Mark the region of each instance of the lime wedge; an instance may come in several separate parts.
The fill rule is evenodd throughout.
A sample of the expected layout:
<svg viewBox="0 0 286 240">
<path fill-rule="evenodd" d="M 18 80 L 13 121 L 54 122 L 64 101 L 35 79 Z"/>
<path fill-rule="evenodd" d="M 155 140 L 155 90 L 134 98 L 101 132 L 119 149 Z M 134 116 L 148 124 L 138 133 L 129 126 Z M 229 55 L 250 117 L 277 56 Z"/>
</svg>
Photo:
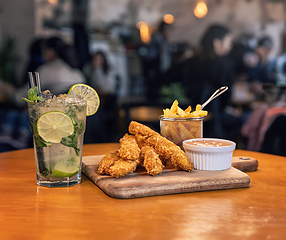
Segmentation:
<svg viewBox="0 0 286 240">
<path fill-rule="evenodd" d="M 72 160 L 65 161 L 61 161 L 56 164 L 53 171 L 52 176 L 53 177 L 58 178 L 62 178 L 71 177 L 77 173 L 78 173 L 79 169 L 79 162 L 76 161 L 72 159 Z"/>
<path fill-rule="evenodd" d="M 87 116 L 90 116 L 96 113 L 98 109 L 100 104 L 100 100 L 98 95 L 96 91 L 91 87 L 85 84 L 75 84 L 69 89 L 68 94 L 69 97 L 73 97 L 75 95 L 79 95 L 84 99 L 86 100 L 87 104 Z"/>
<path fill-rule="evenodd" d="M 60 143 L 62 138 L 65 137 L 72 135 L 74 132 L 74 126 L 72 121 L 70 117 L 64 113 L 62 112 L 56 111 L 53 111 L 42 114 L 37 121 L 37 129 L 39 136 L 43 138 L 45 141 L 53 143 Z"/>
</svg>

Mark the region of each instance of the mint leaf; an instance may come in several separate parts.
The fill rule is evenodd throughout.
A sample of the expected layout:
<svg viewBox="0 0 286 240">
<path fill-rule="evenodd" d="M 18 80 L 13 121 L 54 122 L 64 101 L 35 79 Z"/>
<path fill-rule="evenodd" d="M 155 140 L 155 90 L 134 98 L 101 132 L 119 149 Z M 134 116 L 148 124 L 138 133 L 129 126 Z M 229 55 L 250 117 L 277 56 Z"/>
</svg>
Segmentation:
<svg viewBox="0 0 286 240">
<path fill-rule="evenodd" d="M 50 173 L 49 169 L 47 168 L 45 168 L 45 170 L 42 174 L 43 177 L 47 177 Z"/>
<path fill-rule="evenodd" d="M 74 148 L 75 151 L 77 156 L 79 156 L 80 152 L 80 150 L 81 149 L 77 148 L 78 142 L 78 138 L 77 133 L 76 135 L 75 133 L 71 135 L 63 138 L 61 140 L 61 144 L 65 145 L 66 146 Z"/>
<path fill-rule="evenodd" d="M 79 121 L 75 123 L 74 126 L 75 130 L 74 131 L 79 135 L 83 133 L 84 133 L 85 129 L 85 125 L 84 121 Z"/>
<path fill-rule="evenodd" d="M 35 102 L 37 100 L 42 102 L 45 100 L 42 97 L 38 96 L 38 90 L 37 86 L 35 86 L 31 88 L 28 91 L 28 99 L 26 98 L 22 98 L 24 101 L 29 102 Z"/>
<path fill-rule="evenodd" d="M 29 99 L 22 97 L 22 101 L 23 100 L 27 102 L 34 102 L 30 100 Z"/>
<path fill-rule="evenodd" d="M 37 96 L 35 100 L 37 100 L 43 102 L 44 100 L 42 97 L 38 96 Z"/>
<path fill-rule="evenodd" d="M 36 101 L 34 100 L 36 99 L 38 94 L 38 90 L 36 86 L 33 87 L 28 90 L 28 99 L 32 101 Z"/>
</svg>

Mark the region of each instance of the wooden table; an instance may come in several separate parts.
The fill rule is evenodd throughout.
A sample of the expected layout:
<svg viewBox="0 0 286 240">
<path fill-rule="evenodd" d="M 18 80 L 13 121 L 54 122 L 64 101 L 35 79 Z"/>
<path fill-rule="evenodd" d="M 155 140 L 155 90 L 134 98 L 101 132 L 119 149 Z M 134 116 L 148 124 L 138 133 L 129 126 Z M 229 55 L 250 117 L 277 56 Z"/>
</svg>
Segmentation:
<svg viewBox="0 0 286 240">
<path fill-rule="evenodd" d="M 220 239 L 252 239 L 286 239 L 286 158 L 277 156 L 247 151 L 236 150 L 234 154 L 253 157 L 259 160 L 259 171 L 247 173 L 251 179 L 250 188 L 245 188 L 170 195 L 122 200 L 110 198 L 88 179 L 84 175 L 81 184 L 68 188 L 51 189 L 37 186 L 36 182 L 33 149 L 0 153 L 0 239 L 49 239 L 137 239 L 201 239 L 205 240 Z M 84 146 L 84 155 L 94 155 L 103 154 L 117 148 L 118 144 L 97 144 Z"/>
</svg>

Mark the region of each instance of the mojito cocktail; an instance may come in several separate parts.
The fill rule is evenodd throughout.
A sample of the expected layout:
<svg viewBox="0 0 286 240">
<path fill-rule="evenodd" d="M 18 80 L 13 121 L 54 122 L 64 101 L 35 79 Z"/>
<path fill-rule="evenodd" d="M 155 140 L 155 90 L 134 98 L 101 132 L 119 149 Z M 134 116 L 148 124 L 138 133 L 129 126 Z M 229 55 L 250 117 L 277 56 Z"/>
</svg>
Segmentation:
<svg viewBox="0 0 286 240">
<path fill-rule="evenodd" d="M 33 135 L 35 157 L 37 181 L 37 185 L 49 187 L 65 187 L 74 185 L 81 182 L 81 164 L 83 144 L 83 140 L 86 124 L 86 116 L 94 114 L 98 107 L 99 101 L 98 96 L 94 90 L 86 85 L 80 84 L 73 88 L 73 86 L 68 94 L 64 94 L 57 97 L 47 92 L 42 95 L 41 100 L 31 101 L 25 99 L 28 103 L 28 109 L 30 124 L 30 128 Z"/>
</svg>

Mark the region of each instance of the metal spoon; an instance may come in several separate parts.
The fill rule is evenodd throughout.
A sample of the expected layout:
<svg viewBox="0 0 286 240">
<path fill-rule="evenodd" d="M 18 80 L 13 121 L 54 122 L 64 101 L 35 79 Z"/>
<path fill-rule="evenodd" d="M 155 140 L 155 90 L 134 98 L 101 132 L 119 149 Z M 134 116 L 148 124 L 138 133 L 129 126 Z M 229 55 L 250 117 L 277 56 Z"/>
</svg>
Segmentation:
<svg viewBox="0 0 286 240">
<path fill-rule="evenodd" d="M 201 109 L 202 109 L 210 102 L 217 97 L 223 93 L 227 90 L 228 90 L 228 87 L 226 86 L 224 86 L 216 90 L 206 102 L 202 104 Z"/>
</svg>

